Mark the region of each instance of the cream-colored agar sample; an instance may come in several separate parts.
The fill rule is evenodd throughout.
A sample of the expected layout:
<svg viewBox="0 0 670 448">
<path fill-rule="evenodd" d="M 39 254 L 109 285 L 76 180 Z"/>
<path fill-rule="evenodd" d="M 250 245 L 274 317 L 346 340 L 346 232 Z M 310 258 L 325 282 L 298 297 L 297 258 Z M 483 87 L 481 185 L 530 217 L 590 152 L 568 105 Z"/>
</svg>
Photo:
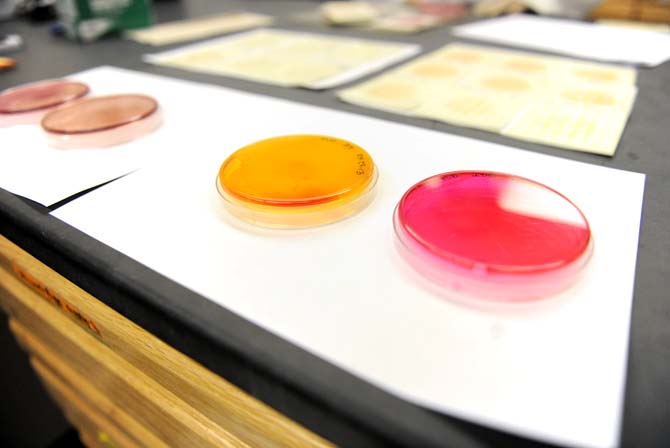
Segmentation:
<svg viewBox="0 0 670 448">
<path fill-rule="evenodd" d="M 380 15 L 380 10 L 373 5 L 367 2 L 357 1 L 326 1 L 320 8 L 320 12 L 323 18 L 329 23 L 337 25 L 348 25 L 359 24 L 371 21 Z"/>
<path fill-rule="evenodd" d="M 520 139 L 540 142 L 565 148 L 610 155 L 614 152 L 636 95 L 635 81 L 636 73 L 634 69 L 481 46 L 460 44 L 451 44 L 415 60 L 377 78 L 337 93 L 343 100 L 361 105 L 500 133 Z"/>
<path fill-rule="evenodd" d="M 546 64 L 541 61 L 529 58 L 515 58 L 503 62 L 504 68 L 514 71 L 529 74 L 536 74 L 545 72 L 548 68 Z"/>
<path fill-rule="evenodd" d="M 486 77 L 481 82 L 482 86 L 499 92 L 517 93 L 527 91 L 531 88 L 531 84 L 528 81 L 521 78 L 509 76 L 499 76 L 495 77 Z"/>
<path fill-rule="evenodd" d="M 492 94 L 476 89 L 463 89 L 458 91 L 453 91 L 437 99 L 423 104 L 414 110 L 414 115 L 430 118 L 436 118 L 443 121 L 459 125 L 483 129 L 499 133 L 509 122 L 510 118 L 516 116 L 523 107 L 525 99 L 513 96 Z"/>
<path fill-rule="evenodd" d="M 148 60 L 153 63 L 214 74 L 230 76 L 289 87 L 304 87 L 317 89 L 330 87 L 329 82 L 343 82 L 412 55 L 418 50 L 413 45 L 277 30 L 256 31 L 203 43 L 156 55 L 149 56 Z"/>
<path fill-rule="evenodd" d="M 612 156 L 615 151 L 629 114 L 628 110 L 609 107 L 592 106 L 576 103 L 562 103 L 539 103 L 525 109 L 521 115 L 510 125 L 503 130 L 502 134 L 509 136 L 531 141 L 559 146 L 570 149 L 586 151 L 598 154 Z"/>
<path fill-rule="evenodd" d="M 459 74 L 459 70 L 448 64 L 433 62 L 426 62 L 415 65 L 406 72 L 412 75 L 432 79 L 445 79 L 452 78 Z"/>
<path fill-rule="evenodd" d="M 246 12 L 238 12 L 206 17 L 165 23 L 160 25 L 156 25 L 146 29 L 129 31 L 125 33 L 132 40 L 151 45 L 164 45 L 207 37 L 216 34 L 228 33 L 269 24 L 275 19 L 270 16 Z"/>
<path fill-rule="evenodd" d="M 476 50 L 460 49 L 455 49 L 450 51 L 449 50 L 439 53 L 438 53 L 440 58 L 450 61 L 458 62 L 464 64 L 471 64 L 476 63 L 482 61 L 483 55 L 479 54 Z"/>
<path fill-rule="evenodd" d="M 602 106 L 613 106 L 616 102 L 616 98 L 607 92 L 579 89 L 572 89 L 562 92 L 562 96 L 567 99 L 574 101 L 579 102 Z"/>
<path fill-rule="evenodd" d="M 392 101 L 405 101 L 408 99 L 412 99 L 415 94 L 416 90 L 411 84 L 406 84 L 399 82 L 390 82 L 383 84 L 378 84 L 371 86 L 365 91 L 372 97 L 383 99 L 388 99 Z"/>
<path fill-rule="evenodd" d="M 615 81 L 619 79 L 619 74 L 612 70 L 598 69 L 578 69 L 574 72 L 577 77 L 590 81 L 597 82 L 611 82 Z"/>
<path fill-rule="evenodd" d="M 418 85 L 410 80 L 404 79 L 401 77 L 388 77 L 387 79 L 376 81 L 358 86 L 340 93 L 340 97 L 352 103 L 373 107 L 385 110 L 404 112 L 410 111 L 423 103 L 426 92 Z"/>
</svg>

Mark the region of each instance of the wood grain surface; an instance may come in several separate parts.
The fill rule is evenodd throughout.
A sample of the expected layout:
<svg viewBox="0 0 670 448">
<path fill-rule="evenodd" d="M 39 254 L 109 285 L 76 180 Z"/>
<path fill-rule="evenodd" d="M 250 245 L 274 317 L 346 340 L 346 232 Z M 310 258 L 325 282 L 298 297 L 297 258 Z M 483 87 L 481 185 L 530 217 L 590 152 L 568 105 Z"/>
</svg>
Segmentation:
<svg viewBox="0 0 670 448">
<path fill-rule="evenodd" d="M 294 422 L 166 344 L 105 305 L 34 258 L 5 238 L 0 236 L 0 305 L 30 333 L 58 353 L 65 364 L 81 375 L 94 380 L 94 386 L 115 405 L 123 409 L 157 438 L 170 446 L 262 446 L 266 447 L 295 446 L 332 446 L 329 442 Z"/>
</svg>

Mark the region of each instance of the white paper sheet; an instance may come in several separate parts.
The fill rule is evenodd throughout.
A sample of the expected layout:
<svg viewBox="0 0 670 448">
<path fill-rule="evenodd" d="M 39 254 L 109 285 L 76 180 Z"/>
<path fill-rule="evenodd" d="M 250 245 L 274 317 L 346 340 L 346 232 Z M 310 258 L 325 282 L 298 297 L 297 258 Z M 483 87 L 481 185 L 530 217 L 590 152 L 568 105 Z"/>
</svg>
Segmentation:
<svg viewBox="0 0 670 448">
<path fill-rule="evenodd" d="M 201 135 L 202 151 L 189 157 L 141 170 L 84 196 L 55 211 L 54 215 L 153 269 L 305 349 L 405 399 L 456 416 L 545 441 L 587 447 L 609 447 L 618 445 L 623 397 L 635 265 L 644 182 L 644 175 L 589 165 L 365 117 L 308 106 L 290 105 L 268 98 L 258 104 L 284 119 L 267 129 L 263 122 L 229 136 L 209 123 L 187 122 L 180 132 Z M 570 197 L 589 219 L 595 239 L 595 253 L 587 275 L 577 287 L 536 307 L 493 310 L 466 307 L 440 296 L 409 269 L 393 247 L 392 212 L 398 200 L 410 185 L 434 173 L 466 169 L 495 170 L 519 174 L 542 182 Z M 270 136 L 291 133 L 329 134 L 356 142 L 371 154 L 380 169 L 377 198 L 357 216 L 328 226 L 299 231 L 250 231 L 233 223 L 213 186 L 220 165 L 230 153 L 244 144 Z M 246 107 L 248 101 L 242 97 L 229 107 Z M 208 88 L 211 101 L 219 103 L 217 91 Z"/>
<path fill-rule="evenodd" d="M 75 74 L 69 77 L 87 83 L 91 89 L 91 95 L 103 95 L 117 93 L 142 93 L 155 97 L 164 111 L 164 124 L 155 132 L 143 138 L 116 147 L 66 150 L 49 147 L 39 125 L 24 125 L 5 128 L 0 128 L 0 187 L 48 206 L 77 193 L 179 153 L 197 153 L 202 143 L 198 135 L 183 131 L 196 128 L 199 124 L 212 126 L 231 139 L 245 127 L 256 128 L 258 122 L 265 122 L 268 126 L 289 118 L 277 117 L 272 111 L 259 106 L 258 100 L 265 104 L 263 97 L 222 88 L 216 88 L 190 82 L 138 73 L 111 67 L 103 67 Z M 212 101 L 212 88 L 216 93 L 217 101 Z M 291 108 L 291 102 L 281 102 L 286 107 Z M 293 114 L 299 113 L 295 108 Z"/>
<path fill-rule="evenodd" d="M 627 29 L 622 27 L 525 15 L 513 15 L 457 26 L 452 30 L 455 35 L 462 37 L 536 49 L 604 61 L 638 64 L 646 66 L 656 66 L 670 59 L 670 35 L 638 29 Z"/>
</svg>

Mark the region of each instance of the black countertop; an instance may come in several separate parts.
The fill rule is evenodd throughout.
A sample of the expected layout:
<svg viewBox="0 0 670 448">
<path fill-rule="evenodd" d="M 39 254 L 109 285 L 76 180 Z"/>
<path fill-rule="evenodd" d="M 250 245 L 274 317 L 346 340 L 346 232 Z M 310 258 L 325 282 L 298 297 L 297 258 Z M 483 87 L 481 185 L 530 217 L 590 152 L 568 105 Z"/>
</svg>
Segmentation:
<svg viewBox="0 0 670 448">
<path fill-rule="evenodd" d="M 429 411 L 394 397 L 263 330 L 48 215 L 48 209 L 0 189 L 0 232 L 108 305 L 235 384 L 319 434 L 343 446 L 543 446 L 535 442 Z M 639 69 L 637 100 L 615 156 L 610 158 L 519 141 L 486 132 L 361 108 L 338 101 L 331 90 L 322 92 L 274 87 L 236 79 L 194 73 L 144 64 L 139 57 L 153 48 L 114 36 L 86 45 L 50 35 L 50 26 L 15 20 L 0 24 L 0 33 L 18 33 L 25 39 L 24 49 L 12 55 L 19 63 L 15 70 L 0 73 L 0 89 L 36 80 L 59 77 L 100 65 L 109 65 L 212 84 L 357 113 L 599 165 L 647 174 L 634 297 L 622 435 L 622 446 L 670 446 L 670 239 L 668 235 L 670 218 L 670 62 L 654 69 Z M 293 12 L 317 6 L 314 2 L 185 0 L 156 2 L 154 9 L 157 22 L 240 9 L 277 15 L 277 27 L 418 43 L 428 52 L 452 40 L 446 27 L 409 36 L 402 36 L 338 29 L 325 29 L 298 23 L 290 17 Z"/>
</svg>

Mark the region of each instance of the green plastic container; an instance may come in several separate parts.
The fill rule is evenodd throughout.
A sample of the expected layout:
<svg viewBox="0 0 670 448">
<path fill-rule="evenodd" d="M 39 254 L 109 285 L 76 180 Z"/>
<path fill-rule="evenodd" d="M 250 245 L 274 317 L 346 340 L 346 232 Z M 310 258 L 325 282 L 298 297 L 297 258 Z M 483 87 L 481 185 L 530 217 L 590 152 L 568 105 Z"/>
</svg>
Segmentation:
<svg viewBox="0 0 670 448">
<path fill-rule="evenodd" d="M 93 41 L 104 35 L 119 31 L 146 27 L 152 24 L 152 20 L 149 0 L 57 0 L 56 6 L 62 23 L 65 27 L 66 35 L 70 38 L 86 42 Z"/>
</svg>

